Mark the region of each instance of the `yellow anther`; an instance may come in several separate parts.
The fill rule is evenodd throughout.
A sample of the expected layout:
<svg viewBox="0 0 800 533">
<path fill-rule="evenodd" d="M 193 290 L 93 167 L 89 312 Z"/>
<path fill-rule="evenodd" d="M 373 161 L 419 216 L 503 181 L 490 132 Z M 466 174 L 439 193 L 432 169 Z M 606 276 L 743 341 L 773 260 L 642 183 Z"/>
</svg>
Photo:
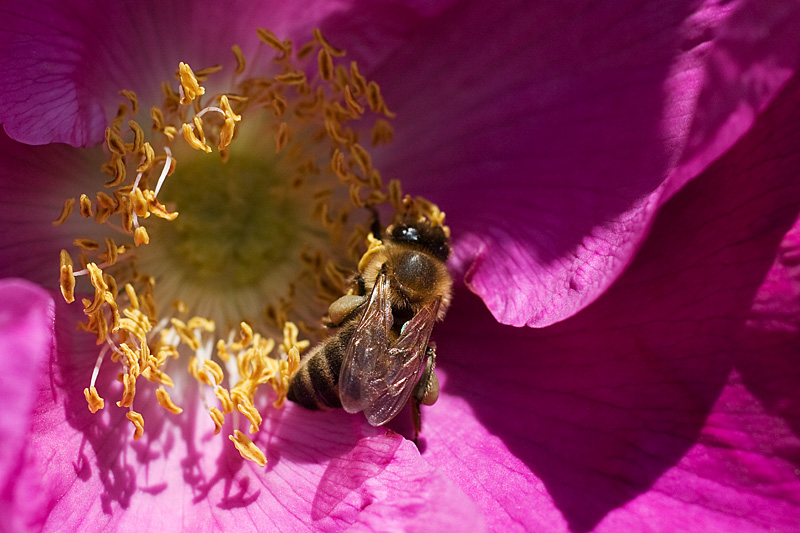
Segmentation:
<svg viewBox="0 0 800 533">
<path fill-rule="evenodd" d="M 252 441 L 252 440 L 239 430 L 235 430 L 235 434 L 228 437 L 234 444 L 242 456 L 244 458 L 254 462 L 263 468 L 266 464 L 267 460 L 264 454 Z"/>
<path fill-rule="evenodd" d="M 110 163 L 111 175 L 113 176 L 112 180 L 105 183 L 105 187 L 109 188 L 121 185 L 125 180 L 127 173 L 125 162 L 122 156 L 116 154 L 112 154 Z"/>
<path fill-rule="evenodd" d="M 197 97 L 205 94 L 205 89 L 199 85 L 198 81 L 192 70 L 188 64 L 181 62 L 179 64 L 179 72 L 180 82 L 183 94 L 182 98 L 180 100 L 180 105 L 188 105 Z"/>
<path fill-rule="evenodd" d="M 86 194 L 81 194 L 80 199 L 80 214 L 85 218 L 89 218 L 93 216 L 91 201 Z"/>
<path fill-rule="evenodd" d="M 345 88 L 345 102 L 348 108 L 351 112 L 355 116 L 363 114 L 365 110 L 361 103 L 360 105 L 353 94 L 349 84 L 344 86 Z"/>
<path fill-rule="evenodd" d="M 153 192 L 149 189 L 144 191 L 144 196 L 148 203 L 149 209 L 155 216 L 168 220 L 174 220 L 178 216 L 178 212 L 168 212 L 165 206 L 157 201 Z"/>
<path fill-rule="evenodd" d="M 229 393 L 228 390 L 220 386 L 214 387 L 214 392 L 215 396 L 219 399 L 221 405 L 224 413 L 231 413 L 234 407 L 234 406 Z"/>
<path fill-rule="evenodd" d="M 87 267 L 92 285 L 96 288 L 96 290 L 104 292 L 109 289 L 103 278 L 103 273 L 101 269 L 94 263 L 89 263 Z"/>
<path fill-rule="evenodd" d="M 115 117 L 111 122 L 110 125 L 112 129 L 119 131 L 121 127 L 122 122 L 124 118 L 128 113 L 128 109 L 127 105 L 123 104 L 119 104 L 117 113 Z"/>
<path fill-rule="evenodd" d="M 232 51 L 235 57 L 237 65 L 234 73 L 237 75 L 241 74 L 244 72 L 246 65 L 245 57 L 241 49 L 238 45 L 232 45 Z"/>
<path fill-rule="evenodd" d="M 226 118 L 221 129 L 219 134 L 220 138 L 220 141 L 218 145 L 218 151 L 223 152 L 230 145 L 233 139 L 235 130 L 235 120 L 231 118 Z"/>
<path fill-rule="evenodd" d="M 161 109 L 157 106 L 153 106 L 150 110 L 150 115 L 153 122 L 153 129 L 157 131 L 163 131 L 166 125 L 164 119 L 163 113 Z"/>
<path fill-rule="evenodd" d="M 219 339 L 216 345 L 218 358 L 219 357 L 221 360 L 226 362 L 230 360 L 230 353 L 226 350 L 225 342 L 221 339 Z"/>
<path fill-rule="evenodd" d="M 220 106 L 226 118 L 232 119 L 233 121 L 238 122 L 242 119 L 241 115 L 234 113 L 230 104 L 229 99 L 227 95 L 222 95 L 220 98 Z"/>
<path fill-rule="evenodd" d="M 207 81 L 206 80 L 209 76 L 219 71 L 223 68 L 222 65 L 216 65 L 202 69 L 195 73 L 195 78 L 201 82 Z"/>
<path fill-rule="evenodd" d="M 211 375 L 214 381 L 213 385 L 219 385 L 224 378 L 224 374 L 222 369 L 216 362 L 209 360 L 204 360 L 203 364 L 204 366 L 204 371 L 206 375 Z"/>
<path fill-rule="evenodd" d="M 401 209 L 403 196 L 402 193 L 402 189 L 400 181 L 395 179 L 389 181 L 389 199 L 391 204 L 397 212 Z"/>
<path fill-rule="evenodd" d="M 231 343 L 230 349 L 235 352 L 245 349 L 249 346 L 253 339 L 253 330 L 251 326 L 243 320 L 240 324 L 240 340 L 236 342 Z"/>
<path fill-rule="evenodd" d="M 171 318 L 171 322 L 176 332 L 184 343 L 193 351 L 197 351 L 200 346 L 199 340 L 195 336 L 193 332 L 180 320 L 176 318 Z"/>
<path fill-rule="evenodd" d="M 139 363 L 138 361 L 139 357 L 137 353 L 126 343 L 121 343 L 119 347 L 123 353 L 122 355 L 125 357 L 126 365 L 128 368 L 128 374 L 136 378 L 140 373 Z"/>
<path fill-rule="evenodd" d="M 117 131 L 113 130 L 110 126 L 105 129 L 105 136 L 106 144 L 109 150 L 113 153 L 118 155 L 123 156 L 127 153 L 127 149 L 124 142 L 119 135 Z"/>
<path fill-rule="evenodd" d="M 321 78 L 326 81 L 329 81 L 333 79 L 334 71 L 333 59 L 330 53 L 327 49 L 323 48 L 318 52 L 318 66 Z"/>
<path fill-rule="evenodd" d="M 356 94 L 367 94 L 367 83 L 365 78 L 360 73 L 356 62 L 352 61 L 350 64 L 350 75 L 354 86 L 356 90 Z"/>
<path fill-rule="evenodd" d="M 132 115 L 137 115 L 139 107 L 138 106 L 138 99 L 136 95 L 133 91 L 129 90 L 122 90 L 118 93 L 130 101 L 132 108 Z"/>
<path fill-rule="evenodd" d="M 211 153 L 211 148 L 204 144 L 197 136 L 194 129 L 191 125 L 187 123 L 182 123 L 182 129 L 185 139 L 190 146 L 198 150 L 204 151 L 207 153 Z"/>
<path fill-rule="evenodd" d="M 125 290 L 130 302 L 132 308 L 138 311 L 139 307 L 139 302 L 134 288 L 129 282 L 125 286 Z"/>
<path fill-rule="evenodd" d="M 251 425 L 249 432 L 253 434 L 258 432 L 262 421 L 262 417 L 258 411 L 249 400 L 246 402 L 239 402 L 236 406 L 239 411 L 250 421 Z"/>
<path fill-rule="evenodd" d="M 98 207 L 112 211 L 116 210 L 118 206 L 118 202 L 113 198 L 104 192 L 101 191 L 96 194 L 96 198 Z"/>
<path fill-rule="evenodd" d="M 278 153 L 285 147 L 287 143 L 289 138 L 289 134 L 288 125 L 286 122 L 281 122 L 278 131 L 275 135 L 275 152 Z"/>
<path fill-rule="evenodd" d="M 279 82 L 288 85 L 300 85 L 306 82 L 306 76 L 304 72 L 298 71 L 294 71 L 283 74 L 277 75 L 273 78 Z"/>
<path fill-rule="evenodd" d="M 143 147 L 144 143 L 144 132 L 135 120 L 131 120 L 127 123 L 134 134 L 134 139 L 132 151 L 139 154 Z"/>
<path fill-rule="evenodd" d="M 104 401 L 99 395 L 96 388 L 93 386 L 84 389 L 84 395 L 91 413 L 95 413 L 99 410 L 104 409 Z"/>
<path fill-rule="evenodd" d="M 148 204 L 141 189 L 137 187 L 138 188 L 133 189 L 130 195 L 132 205 L 132 209 L 135 214 L 139 217 L 144 217 L 149 216 L 148 208 Z"/>
<path fill-rule="evenodd" d="M 136 378 L 130 374 L 123 374 L 123 383 L 124 389 L 122 399 L 116 402 L 118 407 L 131 407 L 136 391 Z"/>
<path fill-rule="evenodd" d="M 169 387 L 174 387 L 174 384 L 171 378 L 164 372 L 158 369 L 154 369 L 149 366 L 143 370 L 141 374 L 144 378 L 151 382 L 155 383 L 159 383 Z"/>
<path fill-rule="evenodd" d="M 215 425 L 214 435 L 219 434 L 221 430 L 224 423 L 224 416 L 222 412 L 216 407 L 212 407 L 209 411 L 209 415 L 210 415 Z"/>
<path fill-rule="evenodd" d="M 135 441 L 140 439 L 143 434 L 143 425 L 144 423 L 142 415 L 139 413 L 131 410 L 126 414 L 126 418 L 133 423 L 135 428 L 133 437 Z"/>
<path fill-rule="evenodd" d="M 372 163 L 371 158 L 368 152 L 359 144 L 355 143 L 350 147 L 350 151 L 357 163 L 361 169 L 364 175 L 368 175 L 372 168 Z"/>
<path fill-rule="evenodd" d="M 191 329 L 200 329 L 207 332 L 213 332 L 215 329 L 215 325 L 214 321 L 203 317 L 196 316 L 189 319 L 187 323 L 187 327 Z"/>
<path fill-rule="evenodd" d="M 64 223 L 71 213 L 76 202 L 75 198 L 68 198 L 63 205 L 61 213 L 58 218 L 54 221 L 52 223 L 53 226 L 58 226 Z"/>
<path fill-rule="evenodd" d="M 174 414 L 179 414 L 183 412 L 183 409 L 175 405 L 172 400 L 168 392 L 163 387 L 159 387 L 156 391 L 157 400 L 160 405 L 165 409 L 170 412 Z"/>
<path fill-rule="evenodd" d="M 260 40 L 264 42 L 274 49 L 279 52 L 285 52 L 286 50 L 283 42 L 279 40 L 271 30 L 266 29 L 262 28 L 257 28 L 257 34 Z"/>
<path fill-rule="evenodd" d="M 289 353 L 292 347 L 297 346 L 300 351 L 308 347 L 310 343 L 308 340 L 298 341 L 299 328 L 291 321 L 287 321 L 284 326 L 283 331 L 283 342 L 281 346 L 284 353 Z"/>
<path fill-rule="evenodd" d="M 164 135 L 168 138 L 169 141 L 172 141 L 177 133 L 177 129 L 173 126 L 166 126 L 163 131 Z"/>
<path fill-rule="evenodd" d="M 145 226 L 140 226 L 135 229 L 134 236 L 134 242 L 135 246 L 139 246 L 142 244 L 148 244 L 150 240 L 147 232 Z"/>
<path fill-rule="evenodd" d="M 335 48 L 326 41 L 321 32 L 318 28 L 313 28 L 312 32 L 316 41 L 333 56 L 337 57 L 341 57 L 345 55 L 345 51 Z"/>
<path fill-rule="evenodd" d="M 281 116 L 286 110 L 288 105 L 286 99 L 280 95 L 275 94 L 272 98 L 270 104 L 275 111 L 277 116 Z"/>
<path fill-rule="evenodd" d="M 116 191 L 115 195 L 120 203 L 117 211 L 121 217 L 121 224 L 124 231 L 130 234 L 133 234 L 133 207 L 130 195 L 119 191 Z"/>
<path fill-rule="evenodd" d="M 85 238 L 80 238 L 72 240 L 75 246 L 87 251 L 94 251 L 99 249 L 99 243 L 93 240 Z"/>
<path fill-rule="evenodd" d="M 106 248 L 106 252 L 99 257 L 104 260 L 110 266 L 115 264 L 118 258 L 119 250 L 112 238 L 106 237 L 104 241 Z"/>
<path fill-rule="evenodd" d="M 155 158 L 155 153 L 152 147 L 149 142 L 145 142 L 142 147 L 143 156 L 144 160 L 137 168 L 137 172 L 144 172 L 149 169 L 152 165 Z"/>
</svg>

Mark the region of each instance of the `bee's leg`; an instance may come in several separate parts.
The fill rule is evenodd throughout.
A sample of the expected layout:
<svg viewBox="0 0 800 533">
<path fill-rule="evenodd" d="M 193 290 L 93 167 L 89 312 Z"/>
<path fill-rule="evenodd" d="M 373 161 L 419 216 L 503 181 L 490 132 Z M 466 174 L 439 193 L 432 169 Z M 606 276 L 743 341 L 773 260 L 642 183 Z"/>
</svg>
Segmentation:
<svg viewBox="0 0 800 533">
<path fill-rule="evenodd" d="M 438 378 L 435 373 L 435 361 L 436 357 L 435 346 L 432 342 L 426 349 L 426 362 L 419 381 L 416 385 L 412 394 L 411 410 L 412 422 L 415 433 L 415 443 L 421 431 L 421 417 L 420 404 L 432 405 L 437 401 L 439 392 L 439 383 Z"/>
</svg>

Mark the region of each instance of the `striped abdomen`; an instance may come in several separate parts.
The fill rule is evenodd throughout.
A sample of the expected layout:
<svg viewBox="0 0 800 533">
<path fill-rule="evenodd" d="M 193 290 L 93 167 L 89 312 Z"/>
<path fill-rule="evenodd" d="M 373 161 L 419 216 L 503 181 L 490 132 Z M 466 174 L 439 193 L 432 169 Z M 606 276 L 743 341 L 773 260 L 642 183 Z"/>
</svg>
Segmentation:
<svg viewBox="0 0 800 533">
<path fill-rule="evenodd" d="M 311 410 L 317 410 L 331 408 L 341 408 L 341 402 L 339 398 L 338 383 L 343 357 L 354 331 L 355 324 L 351 323 L 341 328 L 337 334 L 327 339 L 319 345 L 308 355 L 303 364 L 292 379 L 287 396 L 289 400 Z"/>
</svg>

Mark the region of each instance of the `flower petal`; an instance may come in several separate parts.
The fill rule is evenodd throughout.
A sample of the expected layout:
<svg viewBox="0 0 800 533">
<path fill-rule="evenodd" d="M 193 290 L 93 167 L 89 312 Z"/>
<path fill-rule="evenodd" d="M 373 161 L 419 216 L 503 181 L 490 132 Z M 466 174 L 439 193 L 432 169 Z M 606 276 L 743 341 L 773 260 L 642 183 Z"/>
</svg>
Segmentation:
<svg viewBox="0 0 800 533">
<path fill-rule="evenodd" d="M 606 294 L 574 317 L 542 330 L 516 329 L 496 325 L 473 297 L 457 293 L 449 319 L 436 331 L 443 392 L 440 404 L 426 410 L 426 458 L 453 478 L 483 508 L 489 529 L 502 530 L 518 524 L 529 530 L 615 531 L 636 529 L 793 530 L 800 521 L 800 391 L 797 387 L 798 363 L 797 241 L 800 213 L 799 150 L 800 78 L 794 78 L 736 147 L 667 202 L 635 262 Z"/>
<path fill-rule="evenodd" d="M 73 223 L 85 222 L 79 215 L 77 206 L 66 224 L 57 227 L 52 224 L 59 216 L 67 198 L 74 198 L 76 190 L 96 191 L 98 180 L 98 169 L 104 158 L 101 148 L 79 149 L 64 145 L 30 146 L 12 140 L 0 130 L 0 187 L 5 192 L 0 199 L 0 252 L 0 277 L 21 277 L 45 286 L 54 287 L 58 284 L 57 260 L 60 249 L 71 249 L 76 234 L 86 234 L 102 243 L 102 233 L 98 224 L 84 224 L 81 232 L 76 232 Z"/>
<path fill-rule="evenodd" d="M 145 433 L 139 441 L 132 442 L 133 426 L 125 419 L 125 410 L 114 405 L 122 390 L 108 366 L 101 371 L 97 387 L 106 401 L 106 408 L 93 415 L 89 413 L 81 390 L 88 382 L 97 355 L 92 336 L 73 332 L 81 310 L 58 303 L 58 351 L 41 383 L 33 431 L 27 446 L 29 460 L 19 476 L 18 491 L 29 498 L 22 505 L 31 528 L 47 530 L 209 530 L 222 528 L 239 531 L 298 530 L 338 531 L 351 526 L 358 531 L 385 530 L 386 525 L 406 530 L 412 523 L 424 530 L 463 529 L 464 523 L 480 527 L 481 517 L 474 503 L 453 483 L 422 459 L 412 443 L 387 430 L 368 426 L 363 419 L 342 412 L 312 413 L 291 404 L 279 412 L 267 406 L 267 398 L 261 395 L 265 420 L 259 435 L 250 435 L 269 461 L 263 469 L 243 459 L 224 435 L 234 432 L 229 422 L 223 429 L 224 434 L 214 437 L 212 420 L 202 408 L 197 388 L 177 380 L 172 399 L 185 410 L 180 416 L 161 410 L 148 386 L 139 386 L 133 408 L 144 415 Z M 32 491 L 34 481 L 40 490 Z"/>
<path fill-rule="evenodd" d="M 694 177 L 742 135 L 796 67 L 800 46 L 795 29 L 800 21 L 796 3 L 780 7 L 762 2 L 651 3 L 632 0 L 612 3 L 462 2 L 425 24 L 399 49 L 374 70 L 390 109 L 397 113 L 394 142 L 373 157 L 388 178 L 401 178 L 408 191 L 431 199 L 443 208 L 454 231 L 455 266 L 500 322 L 513 325 L 545 326 L 571 316 L 597 298 L 629 264 L 645 236 L 658 207 L 688 180 Z"/>
<path fill-rule="evenodd" d="M 317 0 L 313 2 L 198 2 L 183 0 L 166 5 L 160 2 L 139 2 L 134 6 L 116 2 L 81 1 L 71 3 L 69 9 L 47 2 L 33 0 L 0 7 L 0 47 L 4 52 L 0 60 L 0 121 L 10 137 L 28 144 L 62 142 L 77 146 L 87 146 L 102 141 L 104 129 L 122 99 L 119 95 L 121 89 L 135 90 L 146 103 L 160 101 L 160 83 L 170 79 L 182 60 L 203 69 L 218 64 L 234 65 L 230 46 L 237 44 L 252 52 L 257 44 L 256 27 L 265 25 L 282 35 L 309 40 L 311 29 L 319 19 L 348 6 L 348 2 Z"/>
<path fill-rule="evenodd" d="M 27 454 L 25 450 L 31 427 L 31 418 L 37 392 L 37 387 L 44 372 L 44 363 L 52 350 L 53 336 L 53 300 L 47 292 L 26 281 L 5 279 L 0 281 L 0 365 L 0 403 L 2 407 L 2 422 L 0 430 L 0 513 L 6 522 L 3 526 L 15 530 L 22 528 L 24 517 L 10 511 L 13 505 L 10 496 L 14 492 L 17 478 L 24 467 Z"/>
</svg>

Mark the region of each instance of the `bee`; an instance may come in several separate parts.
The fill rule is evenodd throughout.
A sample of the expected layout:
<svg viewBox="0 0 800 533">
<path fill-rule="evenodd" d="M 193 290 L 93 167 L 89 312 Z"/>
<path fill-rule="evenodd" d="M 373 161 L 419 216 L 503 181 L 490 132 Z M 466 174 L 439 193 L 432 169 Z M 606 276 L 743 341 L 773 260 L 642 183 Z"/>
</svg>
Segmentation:
<svg viewBox="0 0 800 533">
<path fill-rule="evenodd" d="M 363 412 L 371 426 L 380 426 L 392 420 L 410 399 L 412 404 L 412 422 L 417 436 L 421 428 L 420 404 L 431 405 L 438 399 L 439 386 L 435 371 L 435 348 L 430 339 L 434 323 L 444 318 L 451 301 L 452 279 L 446 267 L 451 251 L 448 235 L 444 227 L 422 220 L 391 225 L 361 259 L 354 289 L 331 304 L 328 313 L 329 320 L 338 332 L 313 348 L 289 384 L 288 399 L 309 409 L 343 408 L 350 413 Z"/>
</svg>

